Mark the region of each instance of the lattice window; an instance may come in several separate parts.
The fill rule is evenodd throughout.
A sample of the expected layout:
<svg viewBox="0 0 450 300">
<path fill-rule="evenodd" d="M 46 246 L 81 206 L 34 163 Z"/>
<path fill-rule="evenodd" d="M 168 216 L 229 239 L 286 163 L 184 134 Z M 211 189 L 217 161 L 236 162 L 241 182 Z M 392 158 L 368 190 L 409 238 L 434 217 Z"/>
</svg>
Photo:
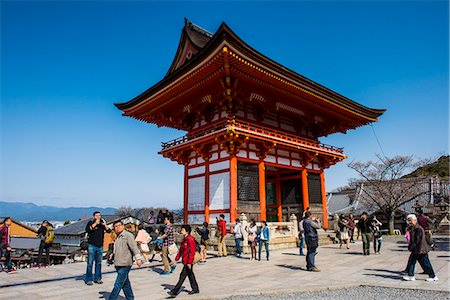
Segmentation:
<svg viewBox="0 0 450 300">
<path fill-rule="evenodd" d="M 307 178 L 308 182 L 309 199 L 310 203 L 322 203 L 322 197 L 321 186 L 320 175 L 315 173 L 309 173 Z"/>
</svg>

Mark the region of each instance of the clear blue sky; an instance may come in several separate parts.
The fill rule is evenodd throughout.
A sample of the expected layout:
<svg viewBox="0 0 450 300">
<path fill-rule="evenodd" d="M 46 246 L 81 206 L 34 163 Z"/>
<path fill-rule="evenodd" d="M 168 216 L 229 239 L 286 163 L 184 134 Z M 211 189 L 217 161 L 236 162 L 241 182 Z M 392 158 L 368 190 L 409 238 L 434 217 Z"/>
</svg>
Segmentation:
<svg viewBox="0 0 450 300">
<path fill-rule="evenodd" d="M 170 65 L 177 47 L 185 16 L 213 33 L 223 20 L 245 41 L 260 52 L 299 73 L 369 107 L 388 109 L 374 128 L 387 155 L 413 155 L 423 158 L 448 153 L 449 9 L 447 1 L 307 2 L 149 2 L 34 2 L 1 2 L 1 174 L 0 201 L 21 201 L 60 206 L 111 206 L 130 205 L 134 207 L 160 205 L 176 208 L 182 206 L 183 168 L 175 163 L 158 155 L 160 143 L 185 134 L 178 131 L 154 126 L 123 117 L 112 103 L 128 101 L 161 79 Z M 372 160 L 379 149 L 370 126 L 324 138 L 322 142 L 345 148 L 348 160 Z M 344 162 L 326 171 L 327 191 L 346 184 L 348 179 L 355 176 Z"/>
</svg>

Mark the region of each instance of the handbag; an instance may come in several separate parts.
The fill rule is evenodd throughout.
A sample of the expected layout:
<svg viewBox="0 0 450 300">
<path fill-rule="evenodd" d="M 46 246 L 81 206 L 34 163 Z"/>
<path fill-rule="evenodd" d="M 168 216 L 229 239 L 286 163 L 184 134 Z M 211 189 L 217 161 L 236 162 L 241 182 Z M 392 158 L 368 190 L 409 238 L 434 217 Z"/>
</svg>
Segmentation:
<svg viewBox="0 0 450 300">
<path fill-rule="evenodd" d="M 201 257 L 200 253 L 196 251 L 194 257 L 193 264 L 196 264 L 200 261 Z"/>
<path fill-rule="evenodd" d="M 248 241 L 250 242 L 254 242 L 255 240 L 255 235 L 254 234 L 250 234 L 249 236 L 248 234 Z"/>
<path fill-rule="evenodd" d="M 168 246 L 168 251 L 169 255 L 172 255 L 178 252 L 178 248 L 176 244 L 177 243 L 174 243 Z"/>
<path fill-rule="evenodd" d="M 218 228 L 215 233 L 215 237 L 219 239 L 220 237 L 221 239 L 222 234 L 220 230 Z"/>
</svg>

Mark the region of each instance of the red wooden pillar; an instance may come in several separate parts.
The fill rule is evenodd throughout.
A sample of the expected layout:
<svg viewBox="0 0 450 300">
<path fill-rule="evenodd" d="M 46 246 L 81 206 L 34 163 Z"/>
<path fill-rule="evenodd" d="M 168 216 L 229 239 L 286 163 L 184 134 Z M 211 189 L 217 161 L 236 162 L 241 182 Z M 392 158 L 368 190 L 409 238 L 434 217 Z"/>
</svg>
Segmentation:
<svg viewBox="0 0 450 300">
<path fill-rule="evenodd" d="M 326 196 L 325 183 L 324 172 L 322 169 L 322 172 L 320 174 L 321 192 L 322 198 L 322 207 L 323 223 L 323 227 L 327 229 L 328 227 L 328 216 L 327 201 Z"/>
<path fill-rule="evenodd" d="M 237 182 L 238 178 L 237 173 L 237 158 L 238 157 L 234 156 L 230 159 L 230 223 L 235 223 L 235 221 L 237 217 L 237 197 L 238 193 L 237 189 L 238 187 Z"/>
<path fill-rule="evenodd" d="M 187 224 L 188 222 L 188 169 L 187 165 L 185 165 L 184 178 L 184 223 Z"/>
<path fill-rule="evenodd" d="M 205 214 L 205 222 L 210 222 L 209 218 L 210 214 L 209 208 L 210 204 L 210 194 L 209 196 L 210 191 L 209 180 L 210 182 L 209 173 L 209 161 L 207 161 L 205 165 L 205 208 L 204 206 L 205 211 L 204 216 Z"/>
<path fill-rule="evenodd" d="M 265 173 L 265 165 L 263 161 L 258 164 L 259 185 L 259 189 L 260 209 L 260 221 L 265 220 L 266 220 L 266 194 Z"/>
<path fill-rule="evenodd" d="M 305 169 L 304 168 L 301 172 L 302 187 L 303 205 L 303 211 L 305 211 L 309 206 L 309 190 L 308 192 L 307 170 Z"/>
</svg>

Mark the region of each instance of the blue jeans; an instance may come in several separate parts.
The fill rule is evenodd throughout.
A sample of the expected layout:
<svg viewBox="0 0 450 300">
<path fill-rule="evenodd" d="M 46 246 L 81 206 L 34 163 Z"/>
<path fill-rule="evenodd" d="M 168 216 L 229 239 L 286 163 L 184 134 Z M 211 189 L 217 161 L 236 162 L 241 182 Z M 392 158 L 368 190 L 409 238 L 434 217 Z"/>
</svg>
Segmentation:
<svg viewBox="0 0 450 300">
<path fill-rule="evenodd" d="M 126 299 L 132 300 L 135 298 L 134 297 L 130 281 L 128 276 L 131 269 L 131 266 L 126 266 L 122 267 L 116 267 L 117 275 L 116 280 L 114 284 L 114 287 L 109 297 L 109 300 L 115 300 L 118 298 L 120 290 L 124 290 L 123 291 L 125 295 Z"/>
<path fill-rule="evenodd" d="M 425 272 L 430 276 L 428 277 L 434 278 L 435 274 L 433 268 L 429 259 L 428 254 L 412 254 L 411 252 L 410 259 L 408 266 L 408 276 L 414 276 L 414 271 L 417 260 Z"/>
<path fill-rule="evenodd" d="M 85 282 L 92 282 L 93 280 L 93 275 L 92 273 L 94 260 L 95 262 L 95 270 L 94 281 L 100 281 L 102 277 L 101 270 L 102 259 L 103 251 L 103 247 L 99 247 L 89 244 L 88 247 L 88 256 L 87 269 L 85 277 Z"/>
<path fill-rule="evenodd" d="M 269 242 L 265 240 L 260 240 L 259 243 L 259 253 L 258 251 L 259 256 L 259 260 L 261 260 L 261 255 L 263 243 L 265 245 L 266 257 L 268 261 L 269 259 Z"/>
<path fill-rule="evenodd" d="M 317 247 L 307 247 L 306 261 L 307 265 L 307 270 L 310 270 L 314 268 L 315 266 L 315 259 L 316 251 Z"/>
<path fill-rule="evenodd" d="M 241 244 L 242 238 L 235 238 L 236 251 L 236 255 L 238 256 L 242 254 L 242 249 Z"/>
<path fill-rule="evenodd" d="M 382 239 L 379 239 L 375 238 L 374 241 L 374 252 L 376 253 L 381 251 L 382 241 Z"/>
<path fill-rule="evenodd" d="M 303 250 L 303 249 L 305 242 L 305 238 L 303 235 L 300 239 L 300 243 L 299 250 L 300 248 L 299 252 L 302 257 L 304 255 Z"/>
</svg>

